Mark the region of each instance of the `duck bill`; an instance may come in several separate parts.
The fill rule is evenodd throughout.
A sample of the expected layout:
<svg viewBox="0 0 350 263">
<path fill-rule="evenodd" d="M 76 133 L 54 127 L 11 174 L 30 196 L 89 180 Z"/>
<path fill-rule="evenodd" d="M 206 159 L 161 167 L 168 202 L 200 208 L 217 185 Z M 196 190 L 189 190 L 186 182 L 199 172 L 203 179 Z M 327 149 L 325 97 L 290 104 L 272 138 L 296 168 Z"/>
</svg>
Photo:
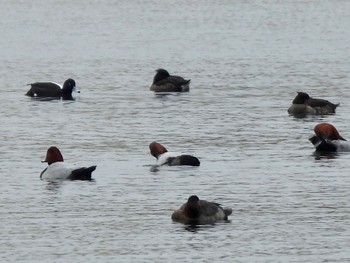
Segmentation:
<svg viewBox="0 0 350 263">
<path fill-rule="evenodd" d="M 80 89 L 79 91 L 76 86 L 74 86 L 72 91 L 76 93 L 80 93 Z"/>
</svg>

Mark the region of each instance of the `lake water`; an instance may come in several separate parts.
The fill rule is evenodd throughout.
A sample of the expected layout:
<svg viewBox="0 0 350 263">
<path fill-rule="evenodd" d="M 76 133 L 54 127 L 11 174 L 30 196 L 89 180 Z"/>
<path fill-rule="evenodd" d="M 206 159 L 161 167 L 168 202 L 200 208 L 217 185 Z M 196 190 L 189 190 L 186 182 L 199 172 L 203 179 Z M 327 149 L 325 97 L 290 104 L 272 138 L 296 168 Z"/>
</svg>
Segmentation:
<svg viewBox="0 0 350 263">
<path fill-rule="evenodd" d="M 326 121 L 334 124 L 345 138 L 350 138 L 349 74 L 350 70 L 350 2 L 341 0 L 293 1 L 268 0 L 260 1 L 157 1 L 127 0 L 123 1 L 41 0 L 23 1 L 1 0 L 0 89 L 1 94 L 0 123 L 1 141 L 0 262 L 350 262 L 350 256 L 350 178 L 349 153 L 342 153 L 329 158 L 315 156 L 313 147 L 308 139 L 315 124 Z M 171 221 L 170 214 L 193 194 L 234 209 L 229 222 L 191 228 Z M 55 184 L 39 180 L 39 174 L 47 166 L 41 162 L 51 144 L 58 146 L 69 165 L 97 165 L 94 182 L 70 181 Z M 54 81 L 62 84 L 68 78 L 74 78 L 81 92 L 74 101 L 39 101 L 23 96 L 28 89 L 26 84 L 38 81 Z M 297 118 L 288 115 L 287 110 L 298 91 L 308 92 L 312 97 L 325 98 L 340 105 L 335 115 Z M 199 156 L 201 167 L 162 167 L 155 173 L 150 169 L 156 160 L 149 153 L 148 144 L 155 140 L 172 150 Z M 171 73 L 191 79 L 191 91 L 186 94 L 158 96 L 148 90 L 157 68 L 165 68 Z"/>
</svg>

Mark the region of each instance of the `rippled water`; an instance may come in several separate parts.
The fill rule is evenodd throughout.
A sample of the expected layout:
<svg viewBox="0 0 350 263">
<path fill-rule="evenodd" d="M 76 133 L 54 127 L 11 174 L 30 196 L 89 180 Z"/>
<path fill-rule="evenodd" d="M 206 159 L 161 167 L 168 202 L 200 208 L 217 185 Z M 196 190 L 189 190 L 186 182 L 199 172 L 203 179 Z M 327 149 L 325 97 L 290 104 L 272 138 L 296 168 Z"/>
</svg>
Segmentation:
<svg viewBox="0 0 350 263">
<path fill-rule="evenodd" d="M 0 248 L 2 262 L 319 262 L 349 262 L 350 182 L 349 154 L 344 153 L 328 158 L 315 156 L 308 139 L 315 124 L 324 121 L 333 123 L 345 138 L 349 138 L 349 100 L 350 2 L 338 0 L 332 1 L 139 1 L 135 0 L 121 1 L 45 1 L 41 0 L 23 1 L 3 0 L 1 9 L 0 84 L 2 103 L 0 110 L 1 151 Z M 218 202 L 234 210 L 230 222 L 194 228 L 171 222 L 170 215 L 193 193 L 201 198 Z M 54 184 L 39 180 L 39 174 L 46 166 L 40 162 L 51 144 L 61 149 L 67 163 L 74 165 L 97 165 L 93 182 L 65 182 Z M 74 101 L 38 101 L 24 96 L 30 82 L 49 80 L 62 83 L 69 77 L 74 78 L 81 92 Z M 296 118 L 289 116 L 286 111 L 297 91 L 304 91 L 315 97 L 322 97 L 341 104 L 336 115 Z M 170 149 L 199 156 L 201 167 L 163 167 L 157 172 L 149 171 L 155 160 L 149 153 L 148 144 L 156 139 Z M 161 67 L 191 80 L 191 90 L 188 94 L 157 96 L 148 90 L 156 69 Z"/>
</svg>

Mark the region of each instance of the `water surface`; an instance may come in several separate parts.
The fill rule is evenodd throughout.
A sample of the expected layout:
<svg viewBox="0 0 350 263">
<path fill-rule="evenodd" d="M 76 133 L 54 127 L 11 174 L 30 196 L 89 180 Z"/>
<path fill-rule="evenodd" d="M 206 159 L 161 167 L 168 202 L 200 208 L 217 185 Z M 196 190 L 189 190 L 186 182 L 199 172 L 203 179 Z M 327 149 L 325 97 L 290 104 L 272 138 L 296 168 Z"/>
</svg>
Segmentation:
<svg viewBox="0 0 350 263">
<path fill-rule="evenodd" d="M 2 3 L 0 28 L 2 35 L 0 43 L 0 86 L 2 105 L 0 109 L 1 133 L 1 194 L 0 259 L 4 262 L 189 262 L 349 262 L 349 222 L 349 154 L 343 153 L 328 158 L 315 156 L 308 139 L 315 124 L 323 121 L 333 123 L 345 138 L 349 138 L 348 126 L 350 115 L 348 82 L 350 3 L 346 1 L 204 1 L 89 1 L 6 1 Z M 227 223 L 191 228 L 172 222 L 169 215 L 193 194 L 233 208 L 233 214 Z M 93 182 L 64 182 L 56 184 L 38 180 L 45 165 L 40 162 L 51 144 L 61 149 L 67 163 L 73 165 L 97 165 Z M 68 78 L 74 78 L 81 92 L 74 101 L 38 101 L 25 96 L 29 83 L 48 80 L 62 83 Z M 328 99 L 340 105 L 335 115 L 295 118 L 287 114 L 287 110 L 297 91 L 308 92 L 311 96 Z M 171 151 L 182 151 L 199 157 L 201 167 L 163 167 L 157 172 L 150 171 L 155 160 L 149 153 L 148 144 L 156 139 Z M 187 94 L 157 96 L 148 90 L 157 68 L 166 68 L 169 72 L 191 79 L 191 91 Z"/>
</svg>

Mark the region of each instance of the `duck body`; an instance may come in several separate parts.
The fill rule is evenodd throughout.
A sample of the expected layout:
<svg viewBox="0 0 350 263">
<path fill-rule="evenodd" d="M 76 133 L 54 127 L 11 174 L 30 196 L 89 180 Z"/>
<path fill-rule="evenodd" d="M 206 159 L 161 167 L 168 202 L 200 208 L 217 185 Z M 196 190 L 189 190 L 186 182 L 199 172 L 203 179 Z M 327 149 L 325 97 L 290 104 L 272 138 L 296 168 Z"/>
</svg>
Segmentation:
<svg viewBox="0 0 350 263">
<path fill-rule="evenodd" d="M 72 92 L 76 90 L 76 85 L 74 80 L 72 79 L 68 79 L 64 83 L 62 89 L 59 84 L 52 82 L 38 82 L 30 84 L 27 84 L 31 86 L 31 87 L 26 94 L 27 96 L 34 97 L 43 97 L 60 98 L 70 100 L 68 99 L 73 99 L 72 94 Z"/>
<path fill-rule="evenodd" d="M 327 100 L 323 99 L 318 99 L 310 97 L 307 93 L 302 92 L 298 92 L 298 94 L 294 99 L 291 106 L 289 107 L 288 112 L 288 113 L 298 115 L 304 115 L 302 114 L 309 115 L 307 114 L 314 115 L 323 115 L 335 113 L 336 109 L 339 105 L 340 104 L 334 104 Z"/>
<path fill-rule="evenodd" d="M 164 69 L 158 69 L 156 74 L 154 77 L 153 82 L 150 88 L 151 91 L 158 92 L 188 92 L 190 87 L 189 88 L 190 80 L 186 80 L 182 77 L 178 76 L 173 76 L 168 73 L 169 72 Z"/>
<path fill-rule="evenodd" d="M 65 162 L 55 162 L 50 165 L 45 169 L 44 169 L 40 175 L 40 178 L 43 180 L 63 180 L 67 179 L 70 175 L 72 171 L 72 169 L 66 167 L 64 163 Z"/>
<path fill-rule="evenodd" d="M 317 152 L 330 152 L 349 151 L 350 149 L 350 144 L 342 137 L 334 126 L 328 123 L 320 123 L 315 126 L 314 129 L 315 134 L 309 138 L 310 141 L 314 146 Z"/>
<path fill-rule="evenodd" d="M 50 165 L 41 172 L 40 177 L 43 180 L 92 180 L 92 173 L 96 168 L 96 166 L 85 167 L 75 168 L 70 168 L 65 166 L 62 155 L 57 147 L 53 146 L 48 149 L 46 157 L 47 158 L 43 161 L 46 162 Z"/>
<path fill-rule="evenodd" d="M 200 162 L 198 158 L 191 155 L 186 155 L 173 152 L 168 152 L 166 148 L 162 145 L 156 142 L 152 142 L 149 146 L 152 155 L 157 158 L 157 162 L 156 164 L 160 166 L 165 165 L 174 166 L 179 165 L 200 166 Z"/>
<path fill-rule="evenodd" d="M 201 225 L 206 224 L 213 224 L 217 222 L 224 221 L 228 221 L 228 216 L 232 214 L 232 209 L 228 208 L 222 208 L 220 204 L 214 202 L 210 202 L 203 200 L 201 200 L 195 195 L 189 197 L 187 202 L 185 203 L 178 209 L 173 212 L 171 217 L 173 221 L 182 223 L 187 224 Z"/>
<path fill-rule="evenodd" d="M 200 166 L 200 161 L 195 157 L 191 155 L 185 155 L 173 152 L 167 152 L 163 154 L 161 154 L 159 155 L 157 161 L 157 165 L 167 165 L 172 166 L 181 165 Z"/>
<path fill-rule="evenodd" d="M 313 135 L 313 136 L 309 138 L 310 142 L 314 145 L 316 152 L 346 152 L 350 151 L 350 143 L 346 141 L 340 140 L 335 140 L 323 139 L 315 135 Z"/>
<path fill-rule="evenodd" d="M 66 167 L 63 162 L 57 162 L 50 165 L 45 169 L 42 172 L 40 176 L 41 179 L 50 181 L 51 180 L 87 180 L 91 181 L 92 179 L 92 173 L 96 168 L 96 166 L 84 167 L 79 168 L 75 169 Z"/>
</svg>

